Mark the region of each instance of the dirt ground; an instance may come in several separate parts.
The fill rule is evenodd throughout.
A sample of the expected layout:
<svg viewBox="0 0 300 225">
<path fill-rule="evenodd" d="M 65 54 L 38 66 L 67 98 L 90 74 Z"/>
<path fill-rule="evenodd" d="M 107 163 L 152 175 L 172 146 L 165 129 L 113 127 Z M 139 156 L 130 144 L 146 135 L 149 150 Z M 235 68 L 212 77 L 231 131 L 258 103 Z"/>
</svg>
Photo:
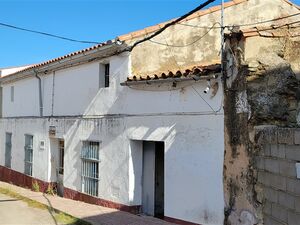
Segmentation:
<svg viewBox="0 0 300 225">
<path fill-rule="evenodd" d="M 57 225 L 57 223 L 50 212 L 47 210 L 39 209 L 30 207 L 24 202 L 10 197 L 2 194 L 0 194 L 0 224 L 3 225 L 30 225 Z"/>
</svg>

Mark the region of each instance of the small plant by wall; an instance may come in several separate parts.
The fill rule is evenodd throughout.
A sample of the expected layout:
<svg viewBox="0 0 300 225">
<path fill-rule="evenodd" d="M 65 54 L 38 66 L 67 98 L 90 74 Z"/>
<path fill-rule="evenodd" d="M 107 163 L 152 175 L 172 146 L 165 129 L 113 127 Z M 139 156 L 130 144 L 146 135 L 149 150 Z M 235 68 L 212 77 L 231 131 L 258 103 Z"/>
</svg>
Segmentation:
<svg viewBox="0 0 300 225">
<path fill-rule="evenodd" d="M 36 180 L 35 179 L 32 183 L 32 190 L 36 192 L 40 192 L 40 186 Z"/>
<path fill-rule="evenodd" d="M 49 183 L 51 184 L 48 184 L 46 191 L 46 194 L 51 195 L 55 195 L 56 193 L 56 189 L 53 184 Z"/>
</svg>

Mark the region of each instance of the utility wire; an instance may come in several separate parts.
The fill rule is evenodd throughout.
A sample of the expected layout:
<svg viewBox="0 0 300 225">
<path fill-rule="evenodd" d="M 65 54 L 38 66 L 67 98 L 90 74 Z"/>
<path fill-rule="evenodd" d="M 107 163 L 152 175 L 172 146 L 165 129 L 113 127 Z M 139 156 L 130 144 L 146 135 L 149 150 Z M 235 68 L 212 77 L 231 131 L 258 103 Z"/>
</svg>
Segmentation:
<svg viewBox="0 0 300 225">
<path fill-rule="evenodd" d="M 229 28 L 235 26 L 240 27 L 256 25 L 272 22 L 273 22 L 289 18 L 294 17 L 300 15 L 300 13 L 295 13 L 297 14 L 294 14 L 286 16 L 273 19 L 261 21 L 253 23 L 244 24 L 240 24 L 228 25 L 224 26 L 224 28 L 229 27 Z M 178 25 L 186 26 L 190 27 L 206 29 L 211 28 L 208 26 L 202 26 L 189 24 L 183 23 L 178 23 Z M 222 28 L 221 24 L 219 27 L 214 27 L 214 29 L 218 29 Z"/>
<path fill-rule="evenodd" d="M 192 45 L 199 41 L 203 38 L 213 29 L 216 24 L 219 24 L 219 22 L 216 23 L 212 25 L 214 26 L 211 26 L 207 32 L 206 32 L 201 36 L 195 40 L 190 43 L 183 45 L 171 45 L 166 43 L 166 44 L 159 42 L 149 39 L 150 42 L 157 44 L 166 46 L 170 47 L 174 47 L 178 48 L 191 46 Z"/>
<path fill-rule="evenodd" d="M 222 105 L 223 100 L 221 101 L 221 105 L 219 109 L 217 110 L 214 109 L 208 102 L 209 101 L 206 101 L 204 97 L 198 92 L 196 88 L 192 85 L 193 90 L 194 90 L 199 97 L 203 100 L 212 111 L 216 114 L 221 111 L 222 107 L 223 103 Z"/>
<path fill-rule="evenodd" d="M 223 27 L 219 22 L 214 23 L 211 27 L 206 26 L 202 26 L 192 25 L 180 23 L 179 22 L 190 15 L 199 10 L 199 8 L 203 5 L 200 5 L 200 6 L 188 13 L 178 19 L 174 21 L 169 23 L 159 30 L 153 34 L 143 39 L 136 42 L 130 47 L 124 50 L 127 51 L 132 51 L 133 48 L 142 43 L 146 41 L 149 41 L 153 43 L 170 47 L 174 47 L 177 48 L 182 47 L 186 47 L 194 44 L 200 40 L 208 34 L 212 29 L 217 28 L 231 28 L 236 26 L 239 27 L 249 26 L 267 23 L 281 20 L 293 17 L 300 15 L 300 13 L 298 13 L 278 18 L 263 21 L 252 23 L 236 25 L 227 25 Z M 194 41 L 188 44 L 184 45 L 171 45 L 151 40 L 153 38 L 164 31 L 166 28 L 176 24 L 198 28 L 199 28 L 209 29 L 205 34 Z M 294 22 L 273 28 L 266 29 L 264 30 L 269 30 L 276 29 L 282 27 L 291 25 L 299 22 L 300 21 L 295 21 L 297 22 Z M 221 25 L 218 27 L 214 26 L 217 24 Z"/>
<path fill-rule="evenodd" d="M 169 27 L 173 25 L 177 24 L 190 27 L 208 29 L 219 29 L 223 27 L 221 25 L 218 27 L 215 26 L 212 28 L 209 26 L 202 26 L 194 25 L 183 23 L 179 23 L 179 22 L 187 17 L 192 14 L 203 8 L 209 4 L 215 1 L 216 0 L 209 0 L 193 10 L 181 17 L 167 24 L 159 30 L 150 36 L 135 43 L 126 51 L 131 51 L 135 46 L 143 42 L 151 39 L 159 34 Z M 66 37 L 49 33 L 44 32 L 25 28 L 12 25 L 5 23 L 1 23 L 0 21 L 0 26 L 7 27 L 9 28 L 23 31 L 37 34 L 51 37 L 68 41 L 87 44 L 98 44 L 101 42 L 83 40 L 79 40 Z M 262 24 L 270 22 L 278 21 L 280 20 L 289 18 L 300 15 L 300 13 L 295 13 L 297 14 L 294 14 L 278 18 L 263 21 L 252 23 L 245 24 L 229 25 L 224 26 L 224 28 L 229 28 L 234 26 L 238 26 L 242 27 L 247 26 Z M 174 46 L 172 47 L 176 47 L 178 46 Z M 193 43 L 189 44 L 192 45 Z"/>
<path fill-rule="evenodd" d="M 216 24 L 219 24 L 219 21 L 212 26 L 213 27 L 208 27 L 209 29 L 206 33 L 201 36 L 194 41 L 185 45 L 171 45 L 166 43 L 162 43 L 157 41 L 151 40 L 149 39 L 150 42 L 160 45 L 171 47 L 178 48 L 187 47 L 194 44 L 199 41 L 203 38 L 214 28 Z M 274 27 L 259 29 L 257 29 L 258 32 L 263 31 L 275 30 L 283 27 L 288 26 L 295 24 L 300 23 L 300 21 L 296 21 L 289 23 Z M 252 31 L 246 31 L 242 33 L 250 33 L 254 31 Z M 289 28 L 296 28 L 300 27 L 300 26 L 294 26 L 292 27 Z M 294 36 L 292 37 L 297 37 L 295 36 Z"/>
<path fill-rule="evenodd" d="M 286 16 L 273 19 L 263 21 L 252 23 L 237 25 L 233 25 L 236 26 L 241 26 L 239 27 L 249 26 L 261 24 L 266 23 L 273 22 L 289 18 L 300 15 L 300 13 L 295 13 L 297 14 L 294 14 Z"/>
<path fill-rule="evenodd" d="M 288 26 L 295 24 L 300 23 L 300 19 L 299 21 L 295 21 L 290 23 L 284 24 L 277 26 L 270 27 L 258 29 L 257 27 L 257 31 L 264 31 L 275 30 L 283 27 L 287 27 L 286 26 L 290 28 L 296 28 L 300 26 L 296 26 L 290 27 Z M 254 31 L 244 31 L 246 32 L 242 32 L 245 33 L 250 33 Z"/>
<path fill-rule="evenodd" d="M 80 43 L 91 44 L 99 44 L 99 42 L 92 41 L 78 40 L 61 36 L 48 33 L 34 30 L 29 29 L 25 28 L 19 27 L 12 25 L 4 23 L 0 23 L 0 26 L 6 27 L 14 29 L 28 32 L 42 35 L 51 37 L 68 41 Z"/>
<path fill-rule="evenodd" d="M 138 45 L 144 42 L 149 40 L 158 35 L 168 28 L 169 27 L 176 24 L 189 16 L 205 7 L 211 3 L 215 1 L 216 0 L 209 0 L 194 9 L 191 11 L 176 19 L 175 20 L 168 23 L 163 27 L 151 35 L 143 39 L 136 42 L 131 46 L 124 50 L 128 51 L 131 51 Z"/>
</svg>

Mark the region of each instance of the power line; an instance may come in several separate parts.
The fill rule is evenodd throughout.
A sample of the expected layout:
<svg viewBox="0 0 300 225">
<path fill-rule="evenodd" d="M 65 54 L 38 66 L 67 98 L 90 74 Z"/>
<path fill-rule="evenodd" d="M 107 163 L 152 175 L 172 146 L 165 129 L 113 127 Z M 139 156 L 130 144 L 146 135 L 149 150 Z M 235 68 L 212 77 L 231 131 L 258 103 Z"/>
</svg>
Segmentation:
<svg viewBox="0 0 300 225">
<path fill-rule="evenodd" d="M 216 24 L 219 24 L 219 22 L 216 23 L 212 26 L 211 26 L 207 32 L 206 32 L 201 36 L 195 40 L 190 43 L 189 43 L 185 45 L 172 45 L 166 44 L 159 42 L 149 39 L 150 42 L 161 45 L 171 47 L 181 48 L 182 47 L 187 47 L 194 44 L 199 41 L 203 38 L 213 29 Z"/>
<path fill-rule="evenodd" d="M 214 27 L 208 26 L 203 26 L 193 25 L 184 23 L 180 23 L 178 22 L 184 19 L 190 15 L 203 8 L 209 4 L 215 1 L 216 0 L 209 0 L 193 10 L 181 17 L 167 24 L 162 28 L 156 32 L 152 35 L 144 39 L 148 39 L 146 40 L 141 40 L 137 42 L 130 47 L 132 49 L 128 51 L 130 51 L 137 45 L 143 42 L 151 39 L 159 34 L 164 31 L 168 27 L 176 24 L 190 27 L 208 29 L 218 29 L 222 28 L 221 24 L 217 22 L 212 26 Z M 101 42 L 83 40 L 79 40 L 62 36 L 44 32 L 25 28 L 5 23 L 0 22 L 0 26 L 7 27 L 9 28 L 23 31 L 37 34 L 51 37 L 68 41 L 87 44 L 98 44 Z M 267 23 L 281 20 L 293 17 L 300 15 L 300 13 L 295 13 L 297 14 L 294 14 L 278 18 L 263 21 L 252 23 L 245 24 L 229 25 L 224 26 L 224 28 L 229 28 L 235 26 L 243 27 L 245 26 L 249 26 Z M 220 24 L 220 26 L 216 28 L 215 24 Z M 196 42 L 192 42 L 194 43 L 187 44 L 187 46 L 190 45 L 194 44 Z M 183 46 L 170 46 L 173 47 L 185 47 Z M 153 41 L 151 42 L 155 43 L 157 42 Z M 162 43 L 158 43 L 156 44 L 160 44 Z M 198 40 L 195 41 L 197 42 Z"/>
<path fill-rule="evenodd" d="M 28 32 L 42 35 L 64 40 L 73 42 L 89 44 L 99 44 L 99 42 L 92 41 L 78 40 L 70 38 L 57 35 L 48 33 L 35 30 L 33 30 L 25 28 L 19 27 L 12 25 L 4 23 L 0 23 L 0 26 L 2 26 L 14 29 Z"/>
<path fill-rule="evenodd" d="M 194 41 L 185 45 L 172 45 L 163 43 L 156 41 L 150 39 L 149 41 L 156 44 L 164 46 L 172 47 L 177 48 L 187 47 L 192 45 L 199 41 L 203 38 L 213 29 L 214 29 L 216 24 L 219 24 L 219 21 L 212 26 L 208 28 L 210 29 L 203 35 L 198 38 Z M 298 23 L 300 23 L 300 21 L 294 21 L 294 22 L 278 26 L 274 27 L 259 29 L 256 31 L 265 31 L 278 29 L 283 27 L 292 25 Z M 254 31 L 252 31 L 246 31 L 242 33 L 250 33 Z M 300 27 L 300 26 L 297 26 L 293 27 L 290 28 L 296 28 Z M 295 37 L 297 36 L 292 36 Z"/>
<path fill-rule="evenodd" d="M 295 21 L 293 22 L 277 26 L 270 27 L 258 29 L 257 27 L 257 31 L 263 31 L 274 30 L 284 27 L 288 26 L 287 27 L 288 27 L 291 25 L 295 24 L 300 23 L 300 21 Z M 249 31 L 242 32 L 245 33 L 250 33 L 254 31 L 251 30 Z M 291 28 L 297 28 L 300 26 L 292 26 L 294 27 L 290 27 Z"/>
<path fill-rule="evenodd" d="M 271 22 L 273 22 L 289 18 L 300 15 L 300 13 L 295 13 L 297 14 L 294 14 L 287 16 L 277 18 L 263 21 L 252 23 L 237 25 L 235 26 L 239 26 L 241 27 L 245 26 L 249 26 L 261 24 Z"/>
<path fill-rule="evenodd" d="M 273 19 L 267 20 L 251 23 L 246 24 L 242 24 L 228 25 L 224 26 L 224 28 L 229 27 L 235 26 L 240 27 L 256 25 L 261 24 L 272 22 L 273 22 L 289 18 L 294 17 L 300 15 L 300 13 L 295 13 L 297 14 L 294 14 L 286 16 Z M 190 27 L 206 29 L 210 28 L 210 26 L 202 26 L 189 24 L 183 23 L 178 23 L 178 25 L 186 26 Z M 222 28 L 221 24 L 219 27 L 214 27 L 214 29 L 220 29 Z"/>
<path fill-rule="evenodd" d="M 138 45 L 144 42 L 149 40 L 158 35 L 168 28 L 169 27 L 176 24 L 189 16 L 200 10 L 205 7 L 211 3 L 212 3 L 216 0 L 209 0 L 194 9 L 191 11 L 187 13 L 175 20 L 168 23 L 163 27 L 151 35 L 141 40 L 137 41 L 131 46 L 125 49 L 125 51 L 131 51 Z"/>
<path fill-rule="evenodd" d="M 278 21 L 281 20 L 293 17 L 300 15 L 300 13 L 298 13 L 286 16 L 268 20 L 245 24 L 235 25 L 227 25 L 223 27 L 219 22 L 216 22 L 212 27 L 204 26 L 200 26 L 181 23 L 178 23 L 182 20 L 201 9 L 212 2 L 214 1 L 207 1 L 207 2 L 201 5 L 183 16 L 167 24 L 162 28 L 157 31 L 153 34 L 143 39 L 136 42 L 130 47 L 127 48 L 123 51 L 130 51 L 138 45 L 146 41 L 149 41 L 153 43 L 170 47 L 186 47 L 192 45 L 200 40 L 209 33 L 212 29 L 216 28 L 220 29 L 221 28 L 231 28 L 237 26 L 243 27 L 244 26 L 249 26 L 261 24 Z M 175 24 L 179 24 L 180 25 L 193 27 L 200 28 L 209 29 L 207 33 L 200 37 L 196 40 L 188 44 L 184 45 L 170 45 L 151 40 L 154 37 L 161 33 L 170 26 L 175 25 Z M 216 23 L 221 25 L 219 27 L 215 27 Z M 293 24 L 293 23 L 289 24 L 285 24 L 284 26 L 287 26 Z"/>
</svg>

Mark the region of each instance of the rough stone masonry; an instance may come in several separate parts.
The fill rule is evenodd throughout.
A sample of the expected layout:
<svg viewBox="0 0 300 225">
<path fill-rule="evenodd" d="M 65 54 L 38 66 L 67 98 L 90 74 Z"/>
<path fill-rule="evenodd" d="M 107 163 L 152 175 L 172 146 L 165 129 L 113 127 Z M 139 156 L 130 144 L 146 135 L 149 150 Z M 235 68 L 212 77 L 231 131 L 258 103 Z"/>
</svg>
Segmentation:
<svg viewBox="0 0 300 225">
<path fill-rule="evenodd" d="M 242 33 L 233 33 L 227 37 L 226 46 L 226 79 L 224 79 L 225 93 L 224 107 L 225 113 L 225 146 L 224 179 L 225 201 L 226 205 L 224 224 L 237 225 L 243 225 L 264 224 L 268 225 L 287 224 L 299 224 L 299 207 L 296 203 L 299 197 L 300 184 L 295 175 L 296 171 L 295 163 L 300 159 L 296 157 L 300 154 L 300 147 L 296 137 L 299 131 L 299 116 L 300 84 L 298 79 L 299 75 L 299 61 L 294 51 L 299 52 L 299 48 L 295 50 L 295 46 L 299 46 L 300 41 L 286 36 L 279 38 L 254 37 L 250 40 L 243 37 Z M 262 125 L 266 127 L 273 127 L 267 132 L 257 131 L 255 127 Z M 266 142 L 262 142 L 265 138 L 269 144 L 261 144 Z M 253 48 L 259 43 L 261 47 Z M 255 53 L 253 49 L 258 49 Z"/>
</svg>

